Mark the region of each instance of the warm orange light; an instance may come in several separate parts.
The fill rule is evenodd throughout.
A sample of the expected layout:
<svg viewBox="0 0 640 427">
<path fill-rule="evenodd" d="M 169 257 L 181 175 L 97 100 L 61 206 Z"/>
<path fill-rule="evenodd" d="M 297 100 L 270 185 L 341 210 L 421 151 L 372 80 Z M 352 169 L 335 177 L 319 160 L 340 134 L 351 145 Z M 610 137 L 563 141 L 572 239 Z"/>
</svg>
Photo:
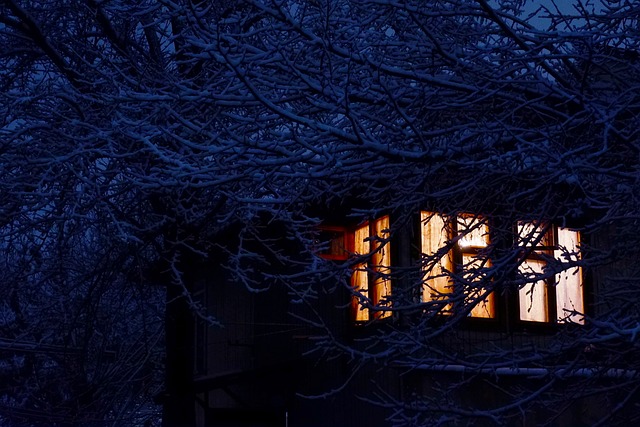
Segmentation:
<svg viewBox="0 0 640 427">
<path fill-rule="evenodd" d="M 357 294 L 355 303 L 356 307 L 356 321 L 367 321 L 371 319 L 370 310 L 362 307 L 359 303 L 360 299 L 368 298 L 374 306 L 380 307 L 381 302 L 391 296 L 391 282 L 389 277 L 391 260 L 391 255 L 389 239 L 389 216 L 385 216 L 373 221 L 373 236 L 371 236 L 369 223 L 359 227 L 354 231 L 354 251 L 356 255 L 366 255 L 371 254 L 370 268 L 367 267 L 367 263 L 361 263 L 356 266 L 351 278 L 351 283 Z M 391 316 L 391 310 L 377 312 L 376 317 L 382 318 Z"/>
<path fill-rule="evenodd" d="M 466 215 L 462 215 L 457 218 L 458 230 L 458 234 L 461 236 L 458 241 L 458 245 L 462 248 L 481 248 L 486 247 L 489 243 L 489 228 L 487 223 L 480 217 Z"/>
<path fill-rule="evenodd" d="M 368 296 L 368 273 L 366 263 L 359 263 L 355 268 L 351 278 L 352 285 L 357 294 Z M 354 235 L 354 251 L 356 255 L 365 255 L 370 252 L 369 231 L 369 225 L 367 224 L 356 229 Z M 369 320 L 369 310 L 361 307 L 356 299 L 356 321 L 364 321 Z"/>
<path fill-rule="evenodd" d="M 437 254 L 441 249 L 446 247 L 449 236 L 447 229 L 447 223 L 443 216 L 434 213 L 422 211 L 421 214 L 421 251 L 427 258 L 426 263 L 422 266 L 424 273 L 422 291 L 422 301 L 433 301 L 447 299 L 452 291 L 452 287 L 447 273 L 453 271 L 453 264 L 452 251 L 447 251 L 444 255 Z M 451 311 L 451 305 L 449 303 L 443 311 Z"/>
<path fill-rule="evenodd" d="M 422 301 L 435 301 L 449 299 L 453 291 L 453 285 L 450 279 L 450 272 L 454 271 L 453 250 L 442 253 L 450 238 L 450 224 L 444 216 L 431 212 L 422 211 L 421 216 L 421 249 L 427 260 L 423 268 L 424 272 Z M 462 270 L 469 281 L 478 282 L 482 280 L 479 269 L 489 267 L 488 259 L 478 256 L 476 249 L 487 247 L 489 243 L 489 229 L 487 224 L 482 218 L 469 215 L 461 215 L 457 220 L 458 230 L 460 237 L 457 243 L 462 253 Z M 481 301 L 477 301 L 485 290 L 481 287 L 475 288 L 467 287 L 465 291 L 466 301 L 474 305 L 468 315 L 472 317 L 491 318 L 495 317 L 494 295 L 490 294 Z M 450 313 L 453 309 L 452 304 L 448 304 L 441 313 Z"/>
</svg>

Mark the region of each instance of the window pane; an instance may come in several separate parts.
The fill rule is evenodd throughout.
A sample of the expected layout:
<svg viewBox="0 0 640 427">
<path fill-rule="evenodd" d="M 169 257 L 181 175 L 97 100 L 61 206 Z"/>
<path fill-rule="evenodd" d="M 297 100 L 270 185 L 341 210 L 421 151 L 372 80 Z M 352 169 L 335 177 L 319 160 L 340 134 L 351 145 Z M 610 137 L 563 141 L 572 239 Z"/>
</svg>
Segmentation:
<svg viewBox="0 0 640 427">
<path fill-rule="evenodd" d="M 374 243 L 374 253 L 372 257 L 373 268 L 375 273 L 375 278 L 372 297 L 374 305 L 380 305 L 383 299 L 391 295 L 391 282 L 389 279 L 391 259 L 390 244 L 388 241 L 384 243 L 377 239 L 389 240 L 389 216 L 385 216 L 378 219 L 374 222 L 374 233 L 377 238 Z M 386 317 L 391 315 L 390 311 L 380 312 L 379 317 Z"/>
<path fill-rule="evenodd" d="M 574 311 L 580 313 L 584 313 L 583 285 L 581 268 L 576 267 L 565 270 L 556 275 L 556 290 L 557 314 L 559 322 L 571 322 L 580 324 L 584 324 L 584 317 L 580 314 L 570 312 Z M 580 237 L 578 232 L 562 228 L 558 228 L 558 243 L 559 249 L 554 251 L 555 258 L 563 262 L 576 261 L 579 259 L 579 247 Z"/>
<path fill-rule="evenodd" d="M 486 293 L 486 289 L 483 287 L 468 286 L 465 290 L 466 300 L 469 303 L 475 304 L 469 314 L 470 317 L 491 318 L 495 317 L 494 300 L 494 294 L 490 293 L 483 301 L 477 301 L 481 296 Z M 464 272 L 464 279 L 470 282 L 482 282 L 486 280 L 485 275 L 485 271 L 490 265 L 488 260 L 479 256 L 470 254 L 463 254 L 462 257 Z"/>
<path fill-rule="evenodd" d="M 365 224 L 355 230 L 354 246 L 354 250 L 355 254 L 360 255 L 367 255 L 370 251 L 370 242 L 368 241 L 369 235 L 369 225 Z"/>
<path fill-rule="evenodd" d="M 485 270 L 490 264 L 486 256 L 481 253 L 478 249 L 486 248 L 489 244 L 489 227 L 485 218 L 477 216 L 467 215 L 462 215 L 457 218 L 458 234 L 462 236 L 458 242 L 462 255 L 464 277 L 467 282 L 478 282 L 480 286 L 466 286 L 465 295 L 467 303 L 475 304 L 468 315 L 472 317 L 489 318 L 495 317 L 494 298 L 494 294 L 490 293 L 483 301 L 477 301 L 486 292 L 486 288 L 482 284 L 487 280 L 485 276 Z"/>
<path fill-rule="evenodd" d="M 534 247 L 548 247 L 552 245 L 551 228 L 533 223 L 529 223 L 519 222 L 517 225 L 518 238 L 517 242 L 519 246 Z"/>
<path fill-rule="evenodd" d="M 546 284 L 544 280 L 535 280 L 535 276 L 542 275 L 546 262 L 541 260 L 531 259 L 527 259 L 519 267 L 520 272 L 528 283 L 524 287 L 519 290 L 519 308 L 521 320 L 530 321 L 544 322 L 548 321 L 547 296 Z"/>
<path fill-rule="evenodd" d="M 489 243 L 489 228 L 484 218 L 475 216 L 468 216 L 459 216 L 457 220 L 458 228 L 458 234 L 463 236 L 458 241 L 459 246 L 464 250 L 464 248 L 481 248 L 486 247 Z"/>
<path fill-rule="evenodd" d="M 447 273 L 453 271 L 453 266 L 452 251 L 448 251 L 443 255 L 437 253 L 446 246 L 449 235 L 447 228 L 447 224 L 443 216 L 429 212 L 422 211 L 421 214 L 421 252 L 427 258 L 422 268 L 424 272 L 422 291 L 422 301 L 433 301 L 448 298 L 448 294 L 452 293 L 452 286 Z M 448 311 L 452 310 L 450 304 L 443 310 Z"/>
<path fill-rule="evenodd" d="M 366 263 L 361 263 L 356 266 L 352 276 L 352 285 L 355 291 L 361 294 L 365 299 L 368 295 L 368 273 L 366 267 Z M 369 225 L 367 224 L 356 229 L 354 235 L 354 251 L 356 255 L 364 255 L 369 253 L 370 243 L 368 240 L 369 236 Z M 369 309 L 363 309 L 356 299 L 356 321 L 364 321 L 369 320 Z"/>
</svg>

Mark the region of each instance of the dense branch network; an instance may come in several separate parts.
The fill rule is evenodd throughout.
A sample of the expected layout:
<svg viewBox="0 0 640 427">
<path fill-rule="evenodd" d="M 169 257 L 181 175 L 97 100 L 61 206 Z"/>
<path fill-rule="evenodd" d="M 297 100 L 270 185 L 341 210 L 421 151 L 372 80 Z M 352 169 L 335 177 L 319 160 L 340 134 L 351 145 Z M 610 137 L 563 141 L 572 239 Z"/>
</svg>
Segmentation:
<svg viewBox="0 0 640 427">
<path fill-rule="evenodd" d="M 579 2 L 572 16 L 541 9 L 534 15 L 519 1 L 500 2 L 443 0 L 397 2 L 358 0 L 289 1 L 239 0 L 223 8 L 196 1 L 89 2 L 9 0 L 0 9 L 0 80 L 1 197 L 0 234 L 5 255 L 2 278 L 8 301 L 2 335 L 12 337 L 12 349 L 36 341 L 44 352 L 57 346 L 86 351 L 96 344 L 90 333 L 111 309 L 132 310 L 150 282 L 169 282 L 188 293 L 181 260 L 221 254 L 225 268 L 254 292 L 272 281 L 286 286 L 299 299 L 313 305 L 318 277 L 330 277 L 357 297 L 349 279 L 352 268 L 371 256 L 332 265 L 316 257 L 316 234 L 323 205 L 340 211 L 354 223 L 392 212 L 406 226 L 412 214 L 426 209 L 453 216 L 473 212 L 493 219 L 497 233 L 507 239 L 515 220 L 548 221 L 579 228 L 586 235 L 608 229 L 617 237 L 603 247 L 585 248 L 581 268 L 634 259 L 637 246 L 638 195 L 638 71 L 636 2 L 607 2 L 596 12 Z M 608 277 L 612 292 L 602 292 L 600 314 L 578 332 L 561 333 L 549 348 L 504 349 L 467 343 L 465 353 L 447 353 L 433 344 L 451 332 L 464 314 L 433 322 L 443 302 L 418 302 L 408 293 L 392 300 L 394 316 L 423 310 L 424 316 L 408 316 L 404 327 L 381 328 L 365 347 L 336 339 L 320 311 L 306 320 L 328 334 L 318 345 L 325 354 L 345 353 L 362 362 L 383 361 L 412 369 L 443 364 L 476 371 L 506 369 L 514 364 L 557 365 L 563 372 L 595 366 L 614 367 L 635 355 L 637 271 L 626 271 L 623 277 Z M 492 263 L 482 265 L 474 274 L 489 277 L 476 299 L 527 285 L 504 272 L 522 249 L 495 244 L 486 249 Z M 42 289 L 50 289 L 62 306 L 72 305 L 78 318 L 62 328 L 63 340 L 44 337 L 44 316 L 25 307 L 43 305 Z M 398 418 L 407 424 L 427 422 L 434 403 L 381 401 L 400 410 Z M 281 251 L 277 237 L 261 235 L 265 220 L 280 224 L 303 256 L 299 259 Z M 547 394 L 530 390 L 513 398 L 516 403 L 477 415 L 495 419 Z M 604 355 L 608 346 L 618 349 L 612 360 L 601 360 L 577 351 L 591 345 Z M 137 320 L 139 340 L 158 340 L 144 315 Z M 439 407 L 451 420 L 473 416 L 463 408 L 447 407 L 442 400 Z M 420 285 L 422 268 L 434 260 L 425 259 L 401 279 Z M 129 296 L 132 306 L 103 308 L 104 298 L 118 299 L 121 292 Z M 236 245 L 230 248 L 219 241 L 230 230 L 240 230 Z M 452 295 L 447 303 L 471 305 L 465 295 Z M 269 270 L 272 265 L 287 266 L 288 275 Z M 86 336 L 76 342 L 80 317 Z M 151 352 L 134 355 L 144 365 Z M 199 315 L 214 324 L 209 312 Z M 121 375 L 139 378 L 127 369 Z"/>
</svg>

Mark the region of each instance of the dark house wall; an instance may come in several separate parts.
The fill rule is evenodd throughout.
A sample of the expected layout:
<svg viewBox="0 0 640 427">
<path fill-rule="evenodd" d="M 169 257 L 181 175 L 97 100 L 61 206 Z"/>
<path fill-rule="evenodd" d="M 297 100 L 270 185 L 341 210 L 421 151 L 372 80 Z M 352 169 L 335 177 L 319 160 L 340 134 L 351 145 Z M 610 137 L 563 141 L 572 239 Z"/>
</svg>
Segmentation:
<svg viewBox="0 0 640 427">
<path fill-rule="evenodd" d="M 225 327 L 207 327 L 206 338 L 200 340 L 206 347 L 206 363 L 202 370 L 194 375 L 194 388 L 196 392 L 196 404 L 197 424 L 203 426 L 284 426 L 286 418 L 289 426 L 352 426 L 365 421 L 371 426 L 386 425 L 383 415 L 357 398 L 363 389 L 368 389 L 371 377 L 380 373 L 373 372 L 358 377 L 342 391 L 329 393 L 344 386 L 353 368 L 347 360 L 341 358 L 328 362 L 317 362 L 314 356 L 304 357 L 322 332 L 294 318 L 289 313 L 304 315 L 304 309 L 290 302 L 286 289 L 274 287 L 259 293 L 250 292 L 243 285 L 228 279 L 223 271 L 218 271 L 203 279 L 206 289 L 210 290 L 206 298 L 208 308 Z M 349 327 L 347 307 L 333 314 L 337 329 L 344 335 Z M 335 295 L 328 294 L 320 298 L 320 308 L 336 310 Z M 390 381 L 384 373 L 378 381 Z M 198 357 L 198 349 L 194 349 L 194 357 Z"/>
<path fill-rule="evenodd" d="M 354 324 L 349 293 L 332 279 L 319 278 L 315 286 L 317 296 L 308 307 L 286 287 L 275 282 L 264 283 L 264 287 L 251 289 L 238 281 L 213 257 L 197 268 L 194 281 L 194 293 L 211 314 L 222 323 L 222 327 L 208 325 L 201 320 L 195 320 L 193 347 L 193 387 L 196 424 L 200 426 L 373 426 L 393 425 L 397 421 L 381 408 L 363 401 L 360 397 L 371 397 L 377 386 L 392 398 L 408 402 L 422 395 L 433 395 L 448 387 L 455 387 L 454 397 L 461 406 L 488 412 L 479 425 L 496 425 L 490 409 L 509 402 L 510 390 L 529 389 L 533 392 L 544 387 L 548 379 L 538 371 L 473 372 L 448 365 L 406 369 L 399 366 L 368 365 L 356 370 L 355 362 L 343 356 L 318 361 L 317 353 L 309 353 L 328 332 L 341 341 L 357 349 L 359 340 L 376 332 L 375 327 Z M 547 349 L 563 344 L 557 333 L 562 328 L 570 335 L 577 325 L 516 325 L 500 320 L 470 319 L 431 343 L 437 351 L 453 353 L 487 352 L 502 348 L 504 360 L 520 349 Z M 509 425 L 533 426 L 545 422 L 555 426 L 589 425 L 607 409 L 590 398 L 567 400 L 566 404 L 545 407 L 545 397 L 535 409 L 525 413 L 516 412 Z M 588 312 L 604 309 L 596 302 L 598 289 L 609 284 L 612 275 L 624 275 L 628 260 L 586 272 Z M 613 243 L 604 233 L 589 236 L 589 245 L 608 251 Z M 585 375 L 561 379 L 555 387 L 571 396 L 573 388 Z M 326 322 L 325 327 L 312 326 L 301 319 L 317 312 Z M 566 352 L 566 357 L 577 359 L 594 357 L 578 348 Z M 397 251 L 393 261 L 401 265 L 410 262 L 411 255 Z M 402 328 L 403 318 L 396 316 L 385 320 L 396 328 Z M 625 390 L 608 395 L 611 404 L 623 397 Z M 412 232 L 400 230 L 396 239 L 413 239 Z M 274 270 L 256 270 L 257 275 L 276 272 L 279 266 L 270 265 Z M 614 377 L 605 379 L 608 387 L 621 380 Z"/>
</svg>

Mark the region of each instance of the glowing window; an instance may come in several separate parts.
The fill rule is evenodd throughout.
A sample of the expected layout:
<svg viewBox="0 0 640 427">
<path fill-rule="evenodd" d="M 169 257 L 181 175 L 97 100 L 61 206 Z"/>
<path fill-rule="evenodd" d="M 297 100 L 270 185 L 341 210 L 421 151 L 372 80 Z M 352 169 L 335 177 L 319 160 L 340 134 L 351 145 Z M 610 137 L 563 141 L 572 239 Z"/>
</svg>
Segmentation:
<svg viewBox="0 0 640 427">
<path fill-rule="evenodd" d="M 452 251 L 447 248 L 447 244 L 450 238 L 450 225 L 444 216 L 438 214 L 424 211 L 421 214 L 421 251 L 424 258 L 422 266 L 423 272 L 422 301 L 429 301 L 448 300 L 452 291 L 452 287 L 449 275 L 454 270 L 453 255 Z M 448 312 L 452 309 L 452 304 L 448 304 L 441 311 Z"/>
<path fill-rule="evenodd" d="M 580 241 L 580 236 L 579 232 L 563 228 L 558 228 L 557 233 L 557 244 L 554 253 L 554 257 L 562 263 L 575 264 L 573 266 L 563 270 L 556 275 L 556 302 L 557 320 L 560 322 L 571 322 L 580 324 L 584 324 L 584 294 L 582 276 L 582 269 L 575 265 L 580 260 L 580 253 L 579 249 Z"/>
<path fill-rule="evenodd" d="M 363 262 L 356 265 L 351 279 L 356 295 L 355 301 L 356 309 L 356 321 L 366 321 L 376 318 L 383 318 L 391 316 L 391 311 L 383 309 L 389 305 L 388 298 L 391 294 L 390 266 L 391 262 L 391 253 L 389 239 L 389 217 L 385 216 L 357 228 L 354 233 L 354 252 L 356 256 L 368 256 L 368 262 Z"/>
<path fill-rule="evenodd" d="M 493 292 L 493 267 L 490 255 L 492 231 L 488 217 L 468 214 L 449 216 L 433 212 L 420 211 L 420 243 L 422 279 L 420 285 L 420 299 L 443 315 L 463 310 L 472 318 L 496 318 L 497 295 Z M 520 221 L 515 224 L 513 231 L 506 231 L 513 239 L 517 264 L 507 277 L 516 278 L 518 303 L 510 312 L 517 312 L 519 320 L 527 322 L 584 324 L 584 293 L 580 260 L 580 232 L 545 223 Z M 353 303 L 355 320 L 362 322 L 390 317 L 392 288 L 391 271 L 390 216 L 384 216 L 354 228 L 338 227 L 322 227 L 320 233 L 319 255 L 326 259 L 340 260 L 357 259 L 350 279 L 354 294 Z"/>
<path fill-rule="evenodd" d="M 519 223 L 517 227 L 517 235 L 518 245 L 523 248 L 523 258 L 519 267 L 520 277 L 523 283 L 519 290 L 519 318 L 524 321 L 539 322 L 550 322 L 552 314 L 555 310 L 555 320 L 560 323 L 569 322 L 583 324 L 584 302 L 582 276 L 581 268 L 577 264 L 580 258 L 579 249 L 580 236 L 577 231 L 542 224 L 526 223 Z M 559 262 L 560 267 L 555 267 L 559 272 L 554 273 L 549 266 L 551 260 Z"/>
<path fill-rule="evenodd" d="M 490 243 L 489 234 L 489 227 L 486 218 L 480 216 L 462 215 L 457 217 L 458 244 L 461 255 L 461 268 L 463 272 L 465 303 L 472 306 L 470 313 L 470 317 L 491 318 L 495 317 L 494 293 L 488 292 L 489 285 L 486 275 L 486 271 L 491 265 L 490 260 L 486 254 L 486 249 Z"/>
<path fill-rule="evenodd" d="M 423 259 L 422 301 L 431 301 L 448 300 L 453 294 L 455 285 L 452 279 L 452 274 L 455 268 L 455 259 L 459 259 L 458 264 L 464 288 L 465 303 L 472 305 L 469 315 L 473 317 L 491 318 L 495 316 L 494 301 L 493 295 L 487 292 L 485 277 L 486 268 L 490 266 L 490 260 L 482 253 L 489 243 L 489 228 L 485 218 L 469 215 L 461 215 L 456 218 L 455 224 L 456 234 L 455 245 L 451 244 L 454 225 L 451 220 L 437 213 L 421 211 L 421 248 Z M 450 303 L 439 310 L 443 313 L 450 313 L 455 307 Z"/>
</svg>

